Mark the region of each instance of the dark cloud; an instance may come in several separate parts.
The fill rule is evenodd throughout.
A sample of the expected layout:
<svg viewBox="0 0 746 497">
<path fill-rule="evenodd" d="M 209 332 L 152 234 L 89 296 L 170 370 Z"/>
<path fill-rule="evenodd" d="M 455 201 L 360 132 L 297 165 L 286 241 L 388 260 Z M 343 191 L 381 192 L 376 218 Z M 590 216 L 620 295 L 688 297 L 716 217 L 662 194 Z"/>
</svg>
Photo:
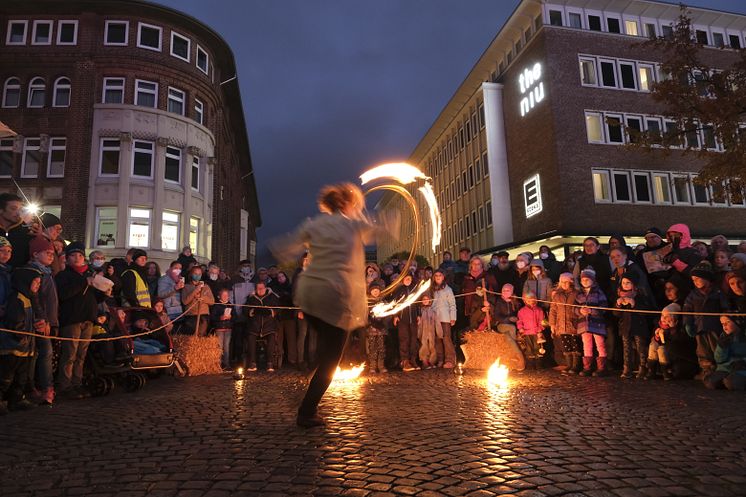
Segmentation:
<svg viewBox="0 0 746 497">
<path fill-rule="evenodd" d="M 330 182 L 355 180 L 362 171 L 379 162 L 406 159 L 496 33 L 519 2 L 498 0 L 213 0 L 160 0 L 199 19 L 220 33 L 232 47 L 237 63 L 264 225 L 258 233 L 260 254 L 269 238 L 291 230 L 300 220 L 315 213 L 315 197 L 319 187 Z M 698 1 L 689 4 L 726 10 L 733 9 L 734 1 Z"/>
</svg>

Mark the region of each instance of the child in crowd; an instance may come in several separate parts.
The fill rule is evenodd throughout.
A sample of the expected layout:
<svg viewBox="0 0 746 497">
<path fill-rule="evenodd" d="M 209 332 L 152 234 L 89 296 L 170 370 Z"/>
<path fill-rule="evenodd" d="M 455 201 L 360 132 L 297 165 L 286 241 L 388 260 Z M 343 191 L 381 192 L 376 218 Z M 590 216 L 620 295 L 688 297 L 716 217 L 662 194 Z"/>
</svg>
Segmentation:
<svg viewBox="0 0 746 497">
<path fill-rule="evenodd" d="M 575 320 L 574 304 L 577 296 L 577 291 L 574 286 L 574 279 L 572 273 L 566 272 L 559 275 L 559 282 L 551 297 L 552 302 L 549 315 L 549 321 L 552 337 L 559 337 L 560 345 L 567 367 L 561 372 L 565 374 L 578 374 L 582 369 L 582 343 L 576 329 Z"/>
<path fill-rule="evenodd" d="M 386 354 L 385 339 L 387 335 L 387 327 L 386 318 L 378 318 L 369 313 L 369 318 L 366 336 L 366 345 L 368 360 L 368 371 L 371 373 L 387 373 L 388 371 L 384 364 Z M 370 306 L 374 306 L 381 301 L 382 285 L 375 280 L 370 286 L 368 293 Z"/>
<path fill-rule="evenodd" d="M 418 325 L 418 338 L 420 342 L 419 356 L 423 369 L 431 369 L 435 366 L 437 358 L 436 345 L 435 347 L 436 336 L 442 339 L 443 335 L 443 330 L 432 306 L 432 298 L 428 293 L 422 295 L 421 300 L 420 314 L 417 319 Z"/>
<path fill-rule="evenodd" d="M 656 363 L 660 364 L 661 372 L 665 381 L 671 380 L 673 377 L 669 369 L 669 357 L 668 350 L 673 334 L 676 333 L 679 320 L 677 313 L 681 311 L 681 307 L 675 303 L 671 303 L 662 310 L 661 316 L 649 345 L 648 352 L 648 368 L 645 380 L 654 379 L 656 370 Z"/>
<path fill-rule="evenodd" d="M 701 371 L 700 380 L 715 371 L 716 365 L 714 355 L 721 329 L 721 325 L 717 315 L 686 315 L 684 319 L 684 324 L 687 334 L 691 337 L 695 338 L 697 346 L 696 351 L 697 358 Z M 691 272 L 691 277 L 694 287 L 687 297 L 683 307 L 683 311 L 697 313 L 720 313 L 727 308 L 727 303 L 720 291 L 714 284 L 715 276 L 711 266 L 708 262 L 704 261 L 696 265 Z"/>
<path fill-rule="evenodd" d="M 645 378 L 647 371 L 647 359 L 650 336 L 650 332 L 647 314 L 643 313 L 631 312 L 638 310 L 651 310 L 650 300 L 645 293 L 638 288 L 638 277 L 635 273 L 627 272 L 622 276 L 617 291 L 615 306 L 618 310 L 613 312 L 619 321 L 619 331 L 622 338 L 623 348 L 623 370 L 620 377 L 627 380 L 633 376 L 632 372 L 634 368 L 633 348 L 636 349 L 639 359 L 639 368 L 637 379 Z"/>
<path fill-rule="evenodd" d="M 744 337 L 744 332 L 730 316 L 721 316 L 720 320 L 723 331 L 717 341 L 715 356 L 717 366 L 716 370 L 704 378 L 705 386 L 712 389 L 719 388 L 726 388 L 730 390 L 746 390 L 746 341 Z"/>
<path fill-rule="evenodd" d="M 514 297 L 514 289 L 513 285 L 509 283 L 505 283 L 502 287 L 500 293 L 500 298 L 496 299 L 494 307 L 494 321 L 497 326 L 497 331 L 501 333 L 507 333 L 514 341 L 517 337 L 517 331 L 516 324 L 518 320 L 518 312 L 521 306 L 520 299 Z"/>
<path fill-rule="evenodd" d="M 210 322 L 212 330 L 218 338 L 222 353 L 221 358 L 221 368 L 225 371 L 230 370 L 230 345 L 234 319 L 233 312 L 233 304 L 230 300 L 230 291 L 226 288 L 218 289 L 218 301 L 210 308 Z"/>
<path fill-rule="evenodd" d="M 164 301 L 159 298 L 155 298 L 153 305 L 153 308 L 157 315 L 159 322 L 158 327 L 163 329 L 166 333 L 170 333 L 173 329 L 174 326 L 173 323 L 165 309 Z"/>
<path fill-rule="evenodd" d="M 531 292 L 525 292 L 523 295 L 524 306 L 518 311 L 516 324 L 518 331 L 520 344 L 529 367 L 533 369 L 538 369 L 540 359 L 544 356 L 543 347 L 545 340 L 543 336 L 545 318 L 543 309 L 537 305 L 537 300 L 536 295 Z"/>
<path fill-rule="evenodd" d="M 539 306 L 544 310 L 548 310 L 550 305 L 549 302 L 552 283 L 551 279 L 547 276 L 544 265 L 540 258 L 531 260 L 529 267 L 529 272 L 528 277 L 523 287 L 523 293 L 530 292 L 535 295 L 539 302 Z"/>
<path fill-rule="evenodd" d="M 107 312 L 105 308 L 99 307 L 97 314 L 96 321 L 93 326 L 91 338 L 97 341 L 91 343 L 89 353 L 99 357 L 104 364 L 112 364 L 115 360 L 115 341 L 101 339 L 110 337 L 109 328 L 109 321 Z M 120 311 L 124 315 L 124 311 Z"/>
<path fill-rule="evenodd" d="M 724 293 L 728 291 L 728 284 L 726 276 L 731 269 L 730 262 L 731 253 L 727 250 L 723 249 L 718 249 L 713 252 L 713 269 L 715 273 L 715 285 Z"/>
<path fill-rule="evenodd" d="M 433 302 L 432 306 L 443 333 L 442 338 L 436 335 L 437 367 L 453 368 L 456 362 L 456 353 L 452 338 L 452 327 L 455 325 L 457 317 L 457 310 L 456 301 L 452 290 L 446 282 L 446 275 L 442 270 L 438 269 L 433 272 L 432 282 L 433 298 Z"/>
<path fill-rule="evenodd" d="M 577 331 L 581 335 L 583 343 L 583 369 L 579 375 L 583 376 L 605 376 L 607 358 L 605 341 L 606 335 L 606 323 L 603 310 L 596 307 L 607 307 L 607 298 L 596 282 L 596 272 L 589 266 L 580 272 L 580 279 L 581 289 L 576 296 L 575 304 L 582 307 L 574 307 L 577 320 Z M 594 344 L 598 356 L 596 360 L 596 370 L 592 372 L 594 355 Z"/>
<path fill-rule="evenodd" d="M 153 355 L 162 353 L 167 351 L 167 347 L 157 339 L 153 338 L 152 334 L 145 334 L 134 339 L 134 355 Z M 132 313 L 132 324 L 130 334 L 137 335 L 151 332 L 152 328 L 147 313 L 137 311 Z"/>
</svg>

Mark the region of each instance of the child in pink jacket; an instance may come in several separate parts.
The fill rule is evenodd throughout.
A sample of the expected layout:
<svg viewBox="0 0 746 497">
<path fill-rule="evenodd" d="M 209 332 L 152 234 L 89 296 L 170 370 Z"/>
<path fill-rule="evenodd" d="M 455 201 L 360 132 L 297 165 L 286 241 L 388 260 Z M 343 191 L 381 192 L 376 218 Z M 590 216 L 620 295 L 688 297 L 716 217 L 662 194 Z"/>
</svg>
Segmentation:
<svg viewBox="0 0 746 497">
<path fill-rule="evenodd" d="M 518 329 L 519 341 L 528 365 L 534 369 L 538 368 L 538 363 L 544 353 L 543 344 L 545 341 L 543 334 L 545 325 L 545 317 L 543 309 L 537 305 L 537 296 L 531 292 L 527 292 L 523 294 L 524 307 L 519 310 L 517 314 L 518 320 L 516 324 Z"/>
</svg>

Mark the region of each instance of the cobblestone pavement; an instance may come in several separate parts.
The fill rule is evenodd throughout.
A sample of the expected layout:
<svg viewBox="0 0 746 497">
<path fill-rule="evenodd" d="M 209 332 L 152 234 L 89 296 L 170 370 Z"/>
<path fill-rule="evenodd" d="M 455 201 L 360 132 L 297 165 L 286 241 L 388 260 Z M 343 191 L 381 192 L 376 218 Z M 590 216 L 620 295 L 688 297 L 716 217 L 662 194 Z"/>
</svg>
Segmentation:
<svg viewBox="0 0 746 497">
<path fill-rule="evenodd" d="M 564 378 L 552 371 L 515 375 L 509 389 L 487 389 L 480 373 L 468 371 L 461 377 L 443 370 L 387 374 L 331 390 L 321 409 L 329 423 L 324 429 L 304 430 L 294 426 L 295 408 L 303 392 L 305 379 L 295 373 L 258 373 L 239 383 L 226 376 L 157 379 L 135 394 L 116 393 L 104 398 L 60 403 L 54 407 L 0 418 L 0 496 L 86 495 L 215 497 L 226 496 L 338 495 L 380 497 L 396 495 L 485 497 L 490 495 L 625 497 L 746 495 L 746 395 L 736 392 L 708 391 L 696 382 L 624 382 L 616 378 Z"/>
</svg>

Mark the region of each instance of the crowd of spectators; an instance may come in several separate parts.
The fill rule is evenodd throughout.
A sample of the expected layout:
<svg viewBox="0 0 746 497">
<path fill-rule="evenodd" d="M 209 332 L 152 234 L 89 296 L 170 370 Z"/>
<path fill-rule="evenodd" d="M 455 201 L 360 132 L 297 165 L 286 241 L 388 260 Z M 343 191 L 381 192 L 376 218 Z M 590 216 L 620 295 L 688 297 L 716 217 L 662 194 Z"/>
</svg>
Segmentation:
<svg viewBox="0 0 746 497">
<path fill-rule="evenodd" d="M 566 375 L 603 376 L 617 370 L 623 379 L 699 378 L 710 388 L 746 389 L 746 241 L 732 247 L 723 235 L 693 243 L 687 225 L 675 224 L 665 232 L 653 227 L 644 232 L 645 244 L 630 248 L 622 236 L 613 235 L 604 246 L 594 236 L 585 239 L 581 250 L 570 254 L 560 263 L 548 245 L 540 248 L 538 254 L 498 252 L 485 259 L 463 248 L 455 261 L 447 251 L 437 269 L 395 259 L 367 266 L 365 274 L 370 303 L 409 297 L 422 280 L 432 280 L 430 289 L 416 302 L 391 318 L 370 317 L 368 326 L 351 333 L 344 361 L 365 361 L 370 374 L 454 367 L 463 359 L 460 347 L 465 331 L 480 329 L 506 334 L 518 343 L 529 368 L 554 367 Z M 0 194 L 0 327 L 9 331 L 0 331 L 0 413 L 54 402 L 56 397 L 83 398 L 90 394 L 82 382 L 90 338 L 107 336 L 110 311 L 127 307 L 151 309 L 160 317 L 158 323 L 133 318 L 132 327 L 145 332 L 155 325 L 171 333 L 217 335 L 222 350 L 221 365 L 225 370 L 244 366 L 246 371 L 314 368 L 317 334 L 293 303 L 294 287 L 313 257 L 306 253 L 291 276 L 275 266 L 254 270 L 250 261 L 242 261 L 233 273 L 213 263 L 200 264 L 187 246 L 164 272 L 141 248 L 131 248 L 124 257 L 108 260 L 103 252 L 95 250 L 86 255 L 82 242 L 64 243 L 60 218 L 46 213 L 35 221 L 23 218 L 23 200 L 12 194 Z M 393 295 L 382 296 L 382 291 L 407 271 Z M 146 337 L 135 345 L 144 352 L 159 345 Z M 59 359 L 54 370 L 55 341 L 49 337 L 76 339 L 59 342 Z M 116 346 L 105 349 L 111 360 L 124 360 Z"/>
</svg>

